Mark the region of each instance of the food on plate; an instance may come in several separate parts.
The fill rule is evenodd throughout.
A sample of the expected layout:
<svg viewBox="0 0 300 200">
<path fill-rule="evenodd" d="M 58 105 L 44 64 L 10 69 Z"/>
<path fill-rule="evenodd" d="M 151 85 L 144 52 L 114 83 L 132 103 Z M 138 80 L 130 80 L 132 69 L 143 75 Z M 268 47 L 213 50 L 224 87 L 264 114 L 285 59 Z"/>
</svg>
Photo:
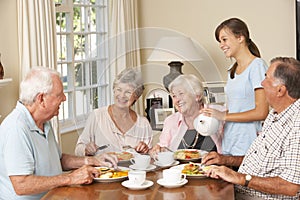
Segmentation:
<svg viewBox="0 0 300 200">
<path fill-rule="evenodd" d="M 199 151 L 197 150 L 179 150 L 175 152 L 175 158 L 178 159 L 184 160 L 195 159 L 199 159 L 200 157 L 201 156 Z"/>
<path fill-rule="evenodd" d="M 205 172 L 211 167 L 209 166 L 201 166 L 197 164 L 193 163 L 191 163 L 184 165 L 184 168 L 182 169 L 182 173 L 187 175 L 198 176 L 205 175 Z"/>
<path fill-rule="evenodd" d="M 114 169 L 109 168 L 105 167 L 102 167 L 98 168 L 98 169 L 100 173 L 99 177 L 98 178 L 108 179 L 111 178 L 117 178 L 124 177 L 128 176 L 128 170 L 117 171 Z"/>
<path fill-rule="evenodd" d="M 183 174 L 192 175 L 204 174 L 204 172 L 200 167 L 199 165 L 191 163 L 187 164 L 186 164 L 183 169 L 182 172 Z"/>
<path fill-rule="evenodd" d="M 110 152 L 107 154 L 116 155 L 119 161 L 122 161 L 129 160 L 134 157 L 133 154 L 125 151 L 123 152 Z"/>
</svg>

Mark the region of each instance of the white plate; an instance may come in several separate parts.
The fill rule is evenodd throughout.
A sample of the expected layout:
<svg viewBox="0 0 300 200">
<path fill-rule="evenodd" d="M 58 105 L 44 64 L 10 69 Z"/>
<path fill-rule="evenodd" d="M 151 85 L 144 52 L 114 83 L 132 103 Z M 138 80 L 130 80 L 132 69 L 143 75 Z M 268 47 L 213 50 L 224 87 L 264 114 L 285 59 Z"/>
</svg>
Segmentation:
<svg viewBox="0 0 300 200">
<path fill-rule="evenodd" d="M 161 168 L 175 166 L 179 164 L 181 162 L 177 161 L 174 161 L 173 163 L 166 165 L 162 165 L 158 162 L 156 161 L 153 163 L 157 166 L 161 167 Z"/>
<path fill-rule="evenodd" d="M 203 174 L 198 174 L 192 175 L 186 174 L 186 177 L 189 178 L 207 178 L 207 176 Z M 182 164 L 175 166 L 171 167 L 171 169 L 176 169 L 183 170 L 185 165 L 188 165 L 186 164 Z M 196 165 L 198 164 L 196 163 L 192 163 Z"/>
<path fill-rule="evenodd" d="M 158 184 L 167 188 L 175 188 L 180 187 L 186 184 L 188 181 L 187 179 L 183 179 L 181 182 L 177 183 L 168 183 L 166 182 L 162 179 L 158 179 L 157 182 Z"/>
<path fill-rule="evenodd" d="M 150 171 L 155 169 L 157 167 L 154 165 L 149 165 L 146 169 L 144 168 L 139 168 L 134 165 L 130 165 L 129 168 L 131 169 L 145 171 Z"/>
<path fill-rule="evenodd" d="M 97 182 L 115 182 L 124 180 L 129 176 L 121 176 L 123 177 L 111 178 L 94 178 L 94 181 Z M 126 171 L 126 170 L 129 171 L 130 169 L 126 167 L 122 167 L 118 166 L 118 170 L 119 169 Z M 100 167 L 94 167 L 97 169 L 102 168 Z"/>
<path fill-rule="evenodd" d="M 127 181 L 123 181 L 121 184 L 125 187 L 132 190 L 141 190 L 151 187 L 153 184 L 153 182 L 149 180 L 147 180 L 141 185 L 140 186 L 136 185 L 132 185 L 128 179 Z"/>
<path fill-rule="evenodd" d="M 178 160 L 182 162 L 191 162 L 200 160 L 203 156 L 204 155 L 208 153 L 207 151 L 195 149 L 178 149 L 178 150 L 174 152 L 174 156 L 176 160 Z M 197 151 L 199 154 L 199 158 L 193 158 L 189 159 L 187 158 L 185 159 L 181 159 L 176 157 L 178 152 L 182 152 L 180 151 Z"/>
</svg>

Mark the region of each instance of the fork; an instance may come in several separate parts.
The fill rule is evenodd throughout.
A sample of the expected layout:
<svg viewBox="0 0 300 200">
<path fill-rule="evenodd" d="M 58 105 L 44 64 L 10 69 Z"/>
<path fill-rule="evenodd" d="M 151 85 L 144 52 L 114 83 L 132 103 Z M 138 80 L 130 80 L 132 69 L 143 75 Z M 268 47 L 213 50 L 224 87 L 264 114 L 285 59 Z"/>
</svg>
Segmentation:
<svg viewBox="0 0 300 200">
<path fill-rule="evenodd" d="M 126 152 L 126 150 L 131 149 L 136 149 L 134 148 L 133 147 L 129 145 L 126 145 L 122 147 L 124 151 L 125 150 Z"/>
<path fill-rule="evenodd" d="M 114 169 L 115 172 L 121 172 L 125 170 L 123 170 L 118 167 L 117 167 L 115 168 Z"/>
<path fill-rule="evenodd" d="M 166 147 L 162 147 L 169 151 L 174 153 L 174 151 L 173 151 L 169 148 L 165 146 Z"/>
</svg>

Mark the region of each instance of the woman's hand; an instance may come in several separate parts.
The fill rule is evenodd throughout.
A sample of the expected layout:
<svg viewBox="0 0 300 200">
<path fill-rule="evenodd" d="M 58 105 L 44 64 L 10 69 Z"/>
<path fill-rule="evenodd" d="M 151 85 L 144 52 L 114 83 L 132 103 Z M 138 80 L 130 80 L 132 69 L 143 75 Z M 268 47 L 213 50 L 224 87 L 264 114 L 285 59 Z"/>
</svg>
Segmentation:
<svg viewBox="0 0 300 200">
<path fill-rule="evenodd" d="M 156 144 L 149 152 L 150 156 L 153 158 L 155 158 L 157 154 L 158 153 L 162 151 L 163 150 L 161 146 L 160 148 L 160 145 Z"/>
<path fill-rule="evenodd" d="M 213 117 L 219 120 L 224 121 L 226 120 L 226 112 L 223 112 L 215 109 L 209 108 L 204 108 L 199 112 L 202 113 L 207 116 L 212 117 Z"/>
<path fill-rule="evenodd" d="M 98 147 L 94 142 L 89 142 L 91 143 L 86 144 L 85 151 L 85 155 L 89 156 L 94 155 L 95 155 L 96 152 Z"/>
<path fill-rule="evenodd" d="M 117 168 L 118 159 L 117 156 L 104 153 L 102 154 L 100 154 L 92 157 L 94 158 L 93 165 L 96 166 L 102 166 Z"/>
<path fill-rule="evenodd" d="M 145 153 L 143 154 L 148 153 L 149 149 L 148 145 L 145 143 L 141 141 L 139 143 L 135 148 L 136 152 L 141 153 Z"/>
</svg>

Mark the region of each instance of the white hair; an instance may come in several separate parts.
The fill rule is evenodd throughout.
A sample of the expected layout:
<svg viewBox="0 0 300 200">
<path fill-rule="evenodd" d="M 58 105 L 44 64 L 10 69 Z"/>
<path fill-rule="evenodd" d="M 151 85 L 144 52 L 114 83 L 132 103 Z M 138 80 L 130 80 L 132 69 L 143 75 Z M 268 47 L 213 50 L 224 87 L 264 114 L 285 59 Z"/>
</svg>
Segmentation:
<svg viewBox="0 0 300 200">
<path fill-rule="evenodd" d="M 144 83 L 142 77 L 142 73 L 136 68 L 127 68 L 121 72 L 117 76 L 113 84 L 113 90 L 118 84 L 123 83 L 128 84 L 132 86 L 137 97 L 138 98 L 141 96 L 144 90 Z"/>
<path fill-rule="evenodd" d="M 182 74 L 184 75 L 180 75 L 176 78 L 170 83 L 168 88 L 170 92 L 172 92 L 174 87 L 178 87 L 179 86 L 183 87 L 186 91 L 187 92 L 195 96 L 196 97 L 200 97 L 199 102 L 202 103 L 203 101 L 203 92 L 204 90 L 202 84 L 198 78 L 195 75 L 191 74 Z"/>
<path fill-rule="evenodd" d="M 36 97 L 39 93 L 45 93 L 43 94 L 50 93 L 52 90 L 53 84 L 52 77 L 55 75 L 59 77 L 60 75 L 57 71 L 44 67 L 33 67 L 26 75 L 25 79 L 21 82 L 20 87 L 20 100 L 23 104 L 27 105 L 31 105 L 35 101 Z"/>
</svg>

